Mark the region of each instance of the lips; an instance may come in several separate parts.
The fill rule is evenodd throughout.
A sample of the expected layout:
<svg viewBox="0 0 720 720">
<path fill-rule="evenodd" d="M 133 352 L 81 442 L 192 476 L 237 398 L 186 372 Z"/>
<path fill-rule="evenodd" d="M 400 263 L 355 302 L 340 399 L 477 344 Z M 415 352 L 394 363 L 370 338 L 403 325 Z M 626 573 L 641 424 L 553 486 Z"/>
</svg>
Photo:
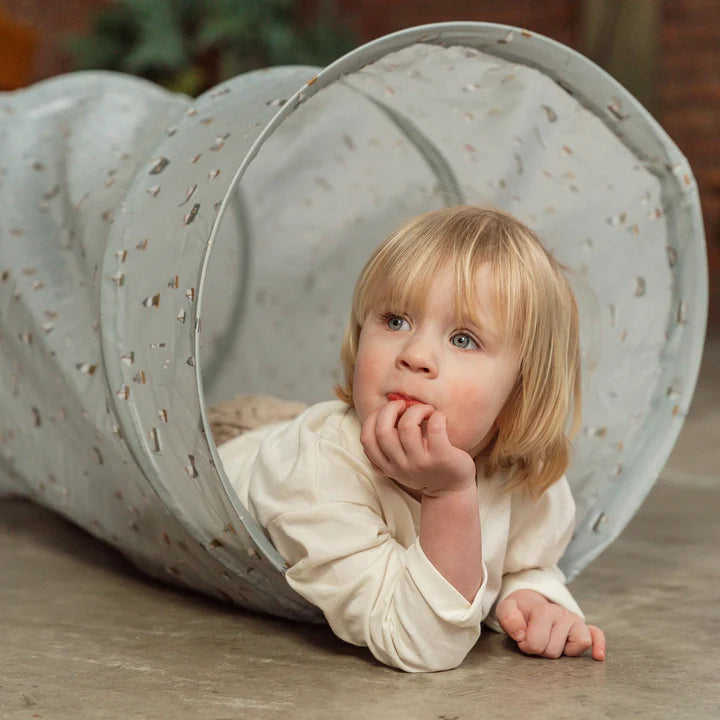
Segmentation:
<svg viewBox="0 0 720 720">
<path fill-rule="evenodd" d="M 392 392 L 387 394 L 388 401 L 404 400 L 408 407 L 415 404 L 421 404 L 424 402 L 420 400 L 411 396 L 406 395 L 402 393 Z"/>
</svg>

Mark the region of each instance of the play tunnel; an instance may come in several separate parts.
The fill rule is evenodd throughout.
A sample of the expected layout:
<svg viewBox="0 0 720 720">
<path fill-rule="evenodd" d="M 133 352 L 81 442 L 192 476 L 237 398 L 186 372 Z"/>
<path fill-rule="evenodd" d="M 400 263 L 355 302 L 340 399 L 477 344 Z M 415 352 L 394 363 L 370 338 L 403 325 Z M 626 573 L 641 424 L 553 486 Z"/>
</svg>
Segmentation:
<svg viewBox="0 0 720 720">
<path fill-rule="evenodd" d="M 267 394 L 308 403 L 329 399 L 340 374 L 339 350 L 357 275 L 373 249 L 401 222 L 426 210 L 460 204 L 492 205 L 510 212 L 535 230 L 567 270 L 580 308 L 584 403 L 583 420 L 567 475 L 577 503 L 576 533 L 560 565 L 571 579 L 617 537 L 646 497 L 672 449 L 693 395 L 703 345 L 707 308 L 707 265 L 697 187 L 686 159 L 646 110 L 609 75 L 571 49 L 525 30 L 486 23 L 446 23 L 413 28 L 370 42 L 325 68 L 279 67 L 245 73 L 193 100 L 129 76 L 97 72 L 62 75 L 0 99 L 0 495 L 28 497 L 67 518 L 117 548 L 147 573 L 255 609 L 291 618 L 317 620 L 320 613 L 286 585 L 283 559 L 234 495 L 209 430 L 207 408 L 238 395 Z"/>
</svg>

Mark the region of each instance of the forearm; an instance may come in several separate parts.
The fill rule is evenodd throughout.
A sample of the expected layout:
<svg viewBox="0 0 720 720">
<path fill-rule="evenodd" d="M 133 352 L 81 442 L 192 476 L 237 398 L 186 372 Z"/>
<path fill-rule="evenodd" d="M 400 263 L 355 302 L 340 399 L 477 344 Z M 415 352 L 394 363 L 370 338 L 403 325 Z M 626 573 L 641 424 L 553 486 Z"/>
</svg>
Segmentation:
<svg viewBox="0 0 720 720">
<path fill-rule="evenodd" d="M 420 542 L 423 552 L 440 574 L 471 603 L 483 581 L 481 528 L 476 487 L 474 483 L 465 488 L 438 496 L 424 495 L 421 502 Z"/>
<path fill-rule="evenodd" d="M 481 590 L 470 605 L 442 575 L 426 556 L 417 540 L 407 547 L 392 538 L 379 514 L 354 502 L 343 506 L 336 503 L 319 508 L 303 509 L 276 517 L 267 527 L 271 540 L 291 565 L 285 576 L 290 586 L 322 611 L 335 634 L 344 640 L 357 645 L 367 645 L 375 657 L 385 664 L 413 672 L 448 670 L 459 665 L 479 638 L 482 611 Z M 327 537 L 335 538 L 328 546 Z"/>
</svg>

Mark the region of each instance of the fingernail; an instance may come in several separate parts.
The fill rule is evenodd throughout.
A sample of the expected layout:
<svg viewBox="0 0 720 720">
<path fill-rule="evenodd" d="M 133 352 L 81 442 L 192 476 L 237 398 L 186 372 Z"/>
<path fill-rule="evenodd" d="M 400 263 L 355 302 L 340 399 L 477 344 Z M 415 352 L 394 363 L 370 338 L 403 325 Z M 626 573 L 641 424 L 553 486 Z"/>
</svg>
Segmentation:
<svg viewBox="0 0 720 720">
<path fill-rule="evenodd" d="M 521 630 L 515 633 L 514 638 L 517 642 L 520 642 L 524 640 L 525 636 L 525 632 Z"/>
</svg>

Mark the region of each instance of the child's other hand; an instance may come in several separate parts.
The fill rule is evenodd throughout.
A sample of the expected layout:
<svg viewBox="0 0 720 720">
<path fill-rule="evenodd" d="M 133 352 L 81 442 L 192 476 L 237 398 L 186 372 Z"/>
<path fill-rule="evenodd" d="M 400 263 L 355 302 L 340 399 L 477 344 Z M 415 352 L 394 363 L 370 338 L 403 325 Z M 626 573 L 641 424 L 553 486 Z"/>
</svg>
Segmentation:
<svg viewBox="0 0 720 720">
<path fill-rule="evenodd" d="M 551 601 L 535 591 L 527 589 L 515 591 L 497 605 L 496 616 L 503 630 L 518 643 L 519 649 L 526 654 L 537 655 L 548 658 L 559 658 L 562 654 L 575 657 L 583 654 L 587 649 L 592 648 L 592 658 L 601 661 L 606 658 L 606 643 L 603 631 L 592 625 L 587 625 L 578 615 Z"/>
<path fill-rule="evenodd" d="M 448 437 L 446 417 L 429 405 L 417 403 L 408 407 L 403 400 L 394 400 L 377 408 L 364 421 L 360 439 L 367 457 L 378 471 L 407 487 L 436 496 L 475 485 L 476 469 L 473 458 L 465 451 L 452 445 Z"/>
</svg>

